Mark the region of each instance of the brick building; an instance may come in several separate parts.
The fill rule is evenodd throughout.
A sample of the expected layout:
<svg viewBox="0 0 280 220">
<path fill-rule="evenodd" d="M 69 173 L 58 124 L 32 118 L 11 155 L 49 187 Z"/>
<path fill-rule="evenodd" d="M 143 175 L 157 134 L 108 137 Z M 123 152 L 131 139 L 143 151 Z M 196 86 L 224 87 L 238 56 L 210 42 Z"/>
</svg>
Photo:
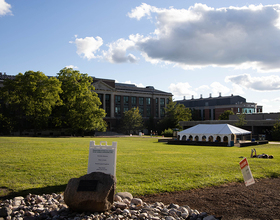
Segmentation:
<svg viewBox="0 0 280 220">
<path fill-rule="evenodd" d="M 115 130 L 118 124 L 119 120 L 122 116 L 122 113 L 134 107 L 138 107 L 141 114 L 145 122 L 152 117 L 154 122 L 155 123 L 164 117 L 164 109 L 168 103 L 170 97 L 171 99 L 173 94 L 155 89 L 153 86 L 148 86 L 144 88 L 138 87 L 133 84 L 116 83 L 115 80 L 95 78 L 93 78 L 93 86 L 95 87 L 95 91 L 98 95 L 102 103 L 102 108 L 105 109 L 106 115 L 105 120 L 108 125 L 108 130 Z"/>
<path fill-rule="evenodd" d="M 186 100 L 187 99 L 181 100 L 175 102 L 180 103 L 186 105 L 184 106 L 191 109 L 193 113 L 193 119 L 196 120 L 218 120 L 219 116 L 226 110 L 230 110 L 234 112 L 234 114 L 239 113 L 244 113 L 248 114 L 253 113 L 257 113 L 262 112 L 262 106 L 258 106 L 257 103 L 252 103 L 246 102 L 246 99 L 238 95 L 236 96 L 233 95 L 229 96 L 221 96 L 221 92 L 218 97 L 212 97 L 211 95 L 207 98 L 202 98 L 202 94 L 199 99 L 194 99 L 192 96 L 192 99 Z"/>
</svg>

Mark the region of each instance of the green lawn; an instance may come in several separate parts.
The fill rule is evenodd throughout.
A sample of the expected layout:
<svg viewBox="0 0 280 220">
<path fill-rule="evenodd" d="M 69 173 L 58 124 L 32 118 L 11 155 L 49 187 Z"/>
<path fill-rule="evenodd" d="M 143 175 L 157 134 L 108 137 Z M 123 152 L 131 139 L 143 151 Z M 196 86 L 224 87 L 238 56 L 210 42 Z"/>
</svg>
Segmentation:
<svg viewBox="0 0 280 220">
<path fill-rule="evenodd" d="M 176 145 L 169 145 L 165 143 L 159 143 L 157 138 L 143 137 L 109 138 L 48 138 L 0 137 L 0 189 L 1 187 L 0 196 L 6 195 L 9 192 L 14 192 L 18 194 L 37 193 L 47 193 L 63 191 L 67 183 L 70 178 L 79 177 L 86 174 L 87 170 L 89 147 L 89 141 L 94 140 L 98 145 L 100 141 L 107 141 L 108 145 L 111 145 L 113 141 L 117 141 L 117 192 L 126 191 L 130 192 L 134 195 L 142 195 L 163 192 L 179 191 L 237 181 L 243 181 L 243 177 L 238 164 L 241 160 L 240 156 L 247 157 L 254 178 L 280 177 L 280 145 L 272 144 L 256 146 L 257 153 L 265 153 L 274 155 L 274 159 L 262 159 L 250 158 L 251 147 L 237 148 L 239 147 L 223 147 Z"/>
</svg>

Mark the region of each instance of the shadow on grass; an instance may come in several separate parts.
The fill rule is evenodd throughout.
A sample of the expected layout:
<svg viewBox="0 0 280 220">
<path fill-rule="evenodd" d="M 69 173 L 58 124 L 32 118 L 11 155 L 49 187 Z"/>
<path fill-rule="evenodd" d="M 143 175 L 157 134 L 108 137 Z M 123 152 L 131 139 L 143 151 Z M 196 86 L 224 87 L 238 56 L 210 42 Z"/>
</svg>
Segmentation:
<svg viewBox="0 0 280 220">
<path fill-rule="evenodd" d="M 48 194 L 64 192 L 64 191 L 66 188 L 67 184 L 63 184 L 65 185 L 50 186 L 39 188 L 33 188 L 25 190 L 15 192 L 5 187 L 0 187 L 0 192 L 1 192 L 0 196 L 0 200 L 10 199 L 15 197 L 18 196 L 22 196 L 24 197 L 28 195 L 29 193 L 34 194 L 42 195 L 43 194 Z"/>
</svg>

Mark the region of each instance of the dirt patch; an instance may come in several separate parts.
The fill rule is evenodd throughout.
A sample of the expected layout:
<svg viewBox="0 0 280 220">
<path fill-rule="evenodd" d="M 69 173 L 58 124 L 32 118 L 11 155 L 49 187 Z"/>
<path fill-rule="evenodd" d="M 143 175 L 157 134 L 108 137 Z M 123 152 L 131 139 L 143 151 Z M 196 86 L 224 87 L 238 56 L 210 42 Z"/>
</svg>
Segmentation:
<svg viewBox="0 0 280 220">
<path fill-rule="evenodd" d="M 140 197 L 146 203 L 162 202 L 165 204 L 175 203 L 181 205 L 188 205 L 191 209 L 196 209 L 201 212 L 206 212 L 210 215 L 214 215 L 217 217 L 222 217 L 222 220 L 253 219 L 267 220 L 272 219 L 280 219 L 280 178 L 273 178 L 267 179 L 254 180 L 257 182 L 250 186 L 246 187 L 244 183 L 232 183 L 214 187 L 209 187 L 201 189 L 170 193 L 165 193 Z"/>
</svg>

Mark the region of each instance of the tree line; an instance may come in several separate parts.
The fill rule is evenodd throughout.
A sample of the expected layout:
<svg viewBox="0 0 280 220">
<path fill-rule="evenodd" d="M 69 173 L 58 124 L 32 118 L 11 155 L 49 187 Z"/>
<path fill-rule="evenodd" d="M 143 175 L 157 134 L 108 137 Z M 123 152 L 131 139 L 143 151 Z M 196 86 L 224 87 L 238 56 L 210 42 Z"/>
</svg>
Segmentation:
<svg viewBox="0 0 280 220">
<path fill-rule="evenodd" d="M 103 119 L 106 115 L 104 110 L 100 108 L 101 102 L 94 90 L 92 83 L 93 79 L 86 74 L 83 74 L 76 70 L 69 68 L 64 68 L 58 72 L 56 77 L 49 77 L 39 71 L 28 71 L 23 74 L 19 73 L 14 79 L 5 79 L 2 88 L 0 88 L 0 98 L 1 102 L 0 109 L 0 133 L 4 134 L 8 134 L 13 131 L 22 131 L 33 129 L 35 135 L 38 130 L 49 129 L 66 129 L 72 133 L 82 133 L 97 130 L 106 131 L 106 123 Z"/>
<path fill-rule="evenodd" d="M 24 74 L 20 73 L 13 79 L 5 79 L 3 85 L 0 89 L 0 134 L 7 135 L 14 131 L 19 131 L 21 135 L 23 131 L 33 130 L 35 136 L 38 131 L 60 129 L 72 134 L 82 135 L 87 134 L 92 134 L 96 131 L 106 131 L 107 125 L 103 118 L 106 116 L 105 110 L 100 107 L 102 103 L 99 98 L 92 85 L 93 78 L 89 76 L 71 68 L 64 68 L 57 73 L 57 76 L 51 77 L 46 76 L 43 72 L 26 71 Z M 133 108 L 123 113 L 119 130 L 121 132 L 129 133 L 141 130 L 145 128 L 153 130 L 157 130 L 159 134 L 167 129 L 180 128 L 179 121 L 187 121 L 191 120 L 191 111 L 182 104 L 178 104 L 170 99 L 165 110 L 165 117 L 155 125 L 152 117 L 145 124 L 138 108 Z"/>
</svg>

